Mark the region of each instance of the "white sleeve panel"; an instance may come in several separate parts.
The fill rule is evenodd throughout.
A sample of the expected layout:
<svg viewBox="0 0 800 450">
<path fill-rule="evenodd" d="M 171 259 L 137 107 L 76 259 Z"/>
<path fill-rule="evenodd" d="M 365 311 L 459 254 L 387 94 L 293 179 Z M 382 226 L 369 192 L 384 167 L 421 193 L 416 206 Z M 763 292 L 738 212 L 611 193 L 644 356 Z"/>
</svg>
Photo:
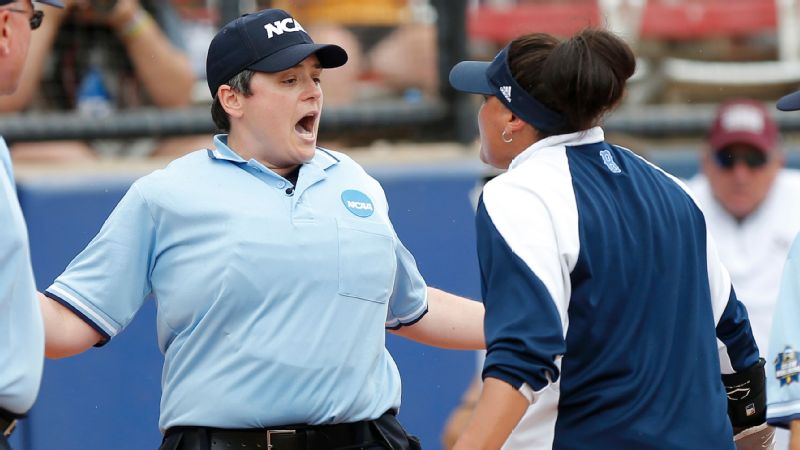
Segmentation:
<svg viewBox="0 0 800 450">
<path fill-rule="evenodd" d="M 732 285 L 731 279 L 729 273 L 719 257 L 713 237 L 707 230 L 707 260 L 709 281 L 715 324 L 718 324 L 730 298 Z"/>
<path fill-rule="evenodd" d="M 576 264 L 580 248 L 577 207 L 565 150 L 561 148 L 535 154 L 525 165 L 493 179 L 484 188 L 483 199 L 487 212 L 497 229 L 517 256 L 521 258 L 545 286 L 555 303 L 562 321 L 563 332 L 566 337 L 568 325 L 567 307 L 571 295 L 570 274 Z"/>
</svg>

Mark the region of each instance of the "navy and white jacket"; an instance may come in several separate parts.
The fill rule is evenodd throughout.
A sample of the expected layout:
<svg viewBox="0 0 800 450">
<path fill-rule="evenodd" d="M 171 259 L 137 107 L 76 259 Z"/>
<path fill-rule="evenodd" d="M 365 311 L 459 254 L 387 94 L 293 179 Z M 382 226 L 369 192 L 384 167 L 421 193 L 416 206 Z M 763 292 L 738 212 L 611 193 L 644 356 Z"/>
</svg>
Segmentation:
<svg viewBox="0 0 800 450">
<path fill-rule="evenodd" d="M 701 212 L 681 182 L 630 151 L 606 143 L 600 127 L 581 132 L 550 137 L 534 144 L 515 158 L 508 171 L 486 184 L 477 212 L 478 249 L 486 314 L 485 329 L 488 351 L 482 376 L 501 379 L 519 390 L 533 404 L 507 442 L 504 449 L 636 449 L 735 450 L 720 373 L 739 371 L 757 363 L 758 354 L 744 306 L 737 300 L 728 273 L 720 261 Z"/>
</svg>

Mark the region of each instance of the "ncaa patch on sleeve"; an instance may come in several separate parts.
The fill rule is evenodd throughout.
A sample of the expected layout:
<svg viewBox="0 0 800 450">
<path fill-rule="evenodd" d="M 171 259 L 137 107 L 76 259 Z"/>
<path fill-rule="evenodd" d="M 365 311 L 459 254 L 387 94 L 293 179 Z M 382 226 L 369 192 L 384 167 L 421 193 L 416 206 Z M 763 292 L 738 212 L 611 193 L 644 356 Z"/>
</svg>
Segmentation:
<svg viewBox="0 0 800 450">
<path fill-rule="evenodd" d="M 783 352 L 777 356 L 774 362 L 775 366 L 775 376 L 779 381 L 781 386 L 788 385 L 799 380 L 800 376 L 800 366 L 798 363 L 798 352 L 795 352 L 792 347 L 786 346 Z"/>
</svg>

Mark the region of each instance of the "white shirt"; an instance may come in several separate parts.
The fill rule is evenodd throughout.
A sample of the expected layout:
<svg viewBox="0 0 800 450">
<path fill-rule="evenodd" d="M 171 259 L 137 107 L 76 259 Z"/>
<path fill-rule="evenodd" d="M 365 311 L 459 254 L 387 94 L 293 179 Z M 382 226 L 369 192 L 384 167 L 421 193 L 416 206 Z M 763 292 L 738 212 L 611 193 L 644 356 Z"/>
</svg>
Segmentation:
<svg viewBox="0 0 800 450">
<path fill-rule="evenodd" d="M 767 353 L 773 313 L 778 293 L 782 269 L 795 235 L 800 231 L 800 207 L 796 204 L 800 196 L 800 171 L 789 169 L 781 169 L 772 188 L 762 204 L 740 223 L 718 203 L 713 196 L 708 180 L 703 174 L 698 174 L 687 183 L 704 213 L 708 227 L 715 240 L 720 257 L 730 273 L 737 296 L 747 307 L 754 335 L 762 356 L 769 361 Z"/>
<path fill-rule="evenodd" d="M 699 205 L 703 209 L 709 229 L 716 242 L 720 257 L 728 269 L 738 298 L 746 305 L 753 333 L 761 354 L 769 366 L 777 355 L 768 355 L 770 335 L 783 266 L 794 238 L 800 229 L 800 209 L 797 205 L 797 200 L 800 196 L 800 171 L 792 169 L 781 169 L 772 188 L 760 206 L 740 223 L 714 199 L 708 180 L 702 173 L 695 176 L 687 183 L 694 193 Z M 775 450 L 788 449 L 788 432 L 777 429 Z"/>
</svg>

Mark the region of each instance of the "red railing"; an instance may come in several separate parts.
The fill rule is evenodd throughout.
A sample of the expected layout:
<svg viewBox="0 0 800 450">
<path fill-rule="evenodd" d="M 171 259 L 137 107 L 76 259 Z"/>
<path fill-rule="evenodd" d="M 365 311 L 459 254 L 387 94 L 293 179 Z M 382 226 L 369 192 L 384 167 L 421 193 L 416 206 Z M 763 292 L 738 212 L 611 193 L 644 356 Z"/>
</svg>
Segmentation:
<svg viewBox="0 0 800 450">
<path fill-rule="evenodd" d="M 775 30 L 777 21 L 775 0 L 649 0 L 641 16 L 640 39 L 689 40 L 716 37 L 731 37 L 751 35 L 756 33 Z M 496 9 L 487 6 L 468 10 L 467 27 L 469 37 L 504 43 L 523 33 L 544 32 L 560 36 L 568 36 L 585 27 L 602 25 L 606 22 L 596 0 L 550 1 L 518 4 L 510 8 Z"/>
</svg>

